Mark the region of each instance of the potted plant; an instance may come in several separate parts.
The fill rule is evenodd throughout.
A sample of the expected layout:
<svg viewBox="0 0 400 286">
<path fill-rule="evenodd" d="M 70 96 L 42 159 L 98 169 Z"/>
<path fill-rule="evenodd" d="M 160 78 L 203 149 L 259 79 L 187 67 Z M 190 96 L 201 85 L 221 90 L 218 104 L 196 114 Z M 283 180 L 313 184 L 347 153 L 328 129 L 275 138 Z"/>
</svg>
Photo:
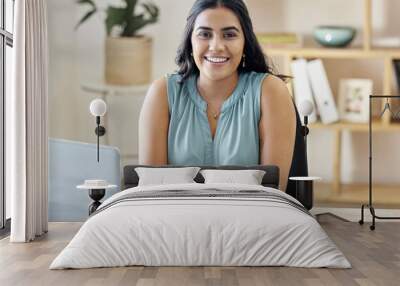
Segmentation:
<svg viewBox="0 0 400 286">
<path fill-rule="evenodd" d="M 157 6 L 150 2 L 142 3 L 139 5 L 138 0 L 123 0 L 121 7 L 112 6 L 108 6 L 105 11 L 106 15 L 105 21 L 107 36 L 105 44 L 105 79 L 107 83 L 112 84 L 124 85 L 145 84 L 149 82 L 151 78 L 152 53 L 152 40 L 150 37 L 138 34 L 139 30 L 146 26 L 158 22 L 159 10 Z M 77 0 L 78 4 L 89 5 L 91 9 L 81 18 L 76 27 L 77 28 L 99 10 L 94 0 Z M 142 8 L 138 13 L 138 5 Z"/>
</svg>

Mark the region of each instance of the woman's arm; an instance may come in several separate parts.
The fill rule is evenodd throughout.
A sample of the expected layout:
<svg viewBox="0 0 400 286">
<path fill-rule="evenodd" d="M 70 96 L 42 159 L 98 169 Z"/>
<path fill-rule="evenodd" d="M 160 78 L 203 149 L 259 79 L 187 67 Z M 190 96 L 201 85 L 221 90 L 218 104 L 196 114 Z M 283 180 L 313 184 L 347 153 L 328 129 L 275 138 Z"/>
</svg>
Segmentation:
<svg viewBox="0 0 400 286">
<path fill-rule="evenodd" d="M 167 93 L 167 85 L 165 77 L 157 80 L 150 86 L 141 109 L 139 121 L 139 164 L 150 165 L 165 165 L 168 163 L 167 148 L 168 135 L 169 117 L 169 113 Z"/>
<path fill-rule="evenodd" d="M 260 143 L 260 163 L 263 165 L 275 165 L 279 167 L 280 175 L 279 182 L 279 189 L 285 192 L 292 159 L 295 141 L 296 123 L 296 119 L 294 105 L 286 85 L 282 80 L 275 76 L 269 75 L 264 80 L 262 85 L 261 106 L 261 116 L 259 125 Z"/>
</svg>

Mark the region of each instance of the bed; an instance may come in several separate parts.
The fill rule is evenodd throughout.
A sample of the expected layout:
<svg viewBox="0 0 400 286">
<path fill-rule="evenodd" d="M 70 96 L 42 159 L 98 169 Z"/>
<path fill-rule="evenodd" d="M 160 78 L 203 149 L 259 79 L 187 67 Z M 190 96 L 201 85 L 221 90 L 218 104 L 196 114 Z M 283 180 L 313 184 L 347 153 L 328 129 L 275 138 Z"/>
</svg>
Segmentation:
<svg viewBox="0 0 400 286">
<path fill-rule="evenodd" d="M 316 220 L 300 202 L 277 189 L 279 174 L 278 168 L 273 166 L 251 166 L 246 168 L 266 170 L 261 185 L 202 183 L 201 175 L 197 175 L 194 183 L 138 186 L 138 176 L 135 171 L 136 166 L 127 166 L 124 170 L 124 181 L 126 189 L 107 199 L 94 214 L 90 216 L 72 240 L 50 265 L 50 269 L 89 268 L 96 267 L 112 267 L 136 265 L 153 266 L 276 266 L 309 267 L 350 268 L 350 264 L 343 254 L 330 239 Z M 218 168 L 229 169 L 236 169 L 245 167 L 226 166 Z"/>
</svg>

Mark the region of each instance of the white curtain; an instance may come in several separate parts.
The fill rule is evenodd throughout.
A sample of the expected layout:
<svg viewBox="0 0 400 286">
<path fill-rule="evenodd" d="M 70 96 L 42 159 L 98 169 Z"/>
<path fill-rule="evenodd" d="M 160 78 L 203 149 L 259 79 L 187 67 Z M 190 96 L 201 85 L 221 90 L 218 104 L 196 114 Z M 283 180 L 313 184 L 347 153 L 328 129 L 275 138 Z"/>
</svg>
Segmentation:
<svg viewBox="0 0 400 286">
<path fill-rule="evenodd" d="M 47 20 L 45 0 L 19 0 L 15 2 L 14 35 L 14 45 L 13 49 L 14 57 L 13 90 L 10 96 L 6 98 L 7 105 L 6 118 L 6 176 L 7 186 L 11 191 L 11 242 L 27 242 L 32 240 L 46 232 L 48 228 L 48 199 L 47 195 L 48 151 L 47 101 L 48 95 L 48 73 Z"/>
</svg>

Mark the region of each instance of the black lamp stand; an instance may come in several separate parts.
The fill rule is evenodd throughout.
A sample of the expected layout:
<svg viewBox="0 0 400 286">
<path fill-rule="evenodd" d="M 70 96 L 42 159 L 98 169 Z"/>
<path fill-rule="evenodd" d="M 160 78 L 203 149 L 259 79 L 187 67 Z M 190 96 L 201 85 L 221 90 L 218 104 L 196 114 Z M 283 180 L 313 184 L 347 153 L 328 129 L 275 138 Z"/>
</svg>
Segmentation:
<svg viewBox="0 0 400 286">
<path fill-rule="evenodd" d="M 309 158 L 307 156 L 307 135 L 309 134 L 308 121 L 308 116 L 304 116 L 304 125 L 302 127 L 302 134 L 304 138 L 305 156 L 305 158 Z M 306 159 L 306 168 L 308 171 L 308 163 Z"/>
<path fill-rule="evenodd" d="M 97 210 L 97 209 L 101 204 L 100 200 L 104 197 L 106 189 L 89 189 L 89 196 L 93 201 L 89 206 L 88 210 L 90 215 Z"/>
<path fill-rule="evenodd" d="M 369 208 L 370 212 L 372 216 L 372 224 L 370 227 L 371 230 L 375 230 L 375 220 L 378 219 L 387 220 L 400 219 L 400 217 L 388 217 L 376 216 L 375 209 L 373 205 L 372 194 L 372 99 L 385 99 L 387 100 L 391 98 L 400 98 L 400 95 L 393 96 L 385 95 L 370 95 L 369 98 L 369 197 L 368 204 L 362 204 L 361 209 L 361 218 L 359 222 L 361 226 L 364 222 L 364 208 Z M 383 116 L 384 112 L 388 110 L 392 115 L 393 113 L 390 108 L 390 104 L 388 102 L 380 116 Z"/>
<path fill-rule="evenodd" d="M 312 209 L 314 196 L 313 195 L 313 186 L 314 182 L 311 180 L 307 181 L 297 181 L 296 184 L 296 196 L 298 197 L 302 195 L 303 194 L 307 195 L 307 197 L 301 197 L 302 200 L 308 202 L 308 206 L 307 204 L 306 207 L 308 210 Z M 302 134 L 304 138 L 305 154 L 305 158 L 307 159 L 307 136 L 309 134 L 308 121 L 308 116 L 304 116 L 304 124 L 302 127 Z M 316 214 L 317 219 L 323 215 L 327 215 L 332 216 L 338 219 L 347 222 L 349 221 L 329 212 L 326 212 L 322 213 Z M 308 169 L 308 160 L 307 160 L 306 161 L 307 171 Z M 301 190 L 300 194 L 299 195 L 298 190 Z M 303 190 L 308 190 L 306 191 Z"/>
<path fill-rule="evenodd" d="M 294 185 L 294 190 L 290 189 L 287 193 L 293 196 L 302 203 L 304 207 L 308 210 L 312 209 L 313 205 L 313 181 L 308 179 L 304 177 L 300 178 L 294 178 L 288 177 Z M 308 117 L 306 114 L 304 117 L 304 124 L 301 124 L 301 128 L 300 130 L 304 144 L 304 152 L 305 170 L 308 170 L 307 160 L 307 137 L 309 130 L 307 126 L 308 122 Z M 305 173 L 301 176 L 308 176 L 308 171 Z"/>
<path fill-rule="evenodd" d="M 96 121 L 97 127 L 95 129 L 95 133 L 97 136 L 97 160 L 99 163 L 99 137 L 105 135 L 106 131 L 106 129 L 102 126 L 100 124 L 100 116 L 96 116 Z"/>
</svg>

